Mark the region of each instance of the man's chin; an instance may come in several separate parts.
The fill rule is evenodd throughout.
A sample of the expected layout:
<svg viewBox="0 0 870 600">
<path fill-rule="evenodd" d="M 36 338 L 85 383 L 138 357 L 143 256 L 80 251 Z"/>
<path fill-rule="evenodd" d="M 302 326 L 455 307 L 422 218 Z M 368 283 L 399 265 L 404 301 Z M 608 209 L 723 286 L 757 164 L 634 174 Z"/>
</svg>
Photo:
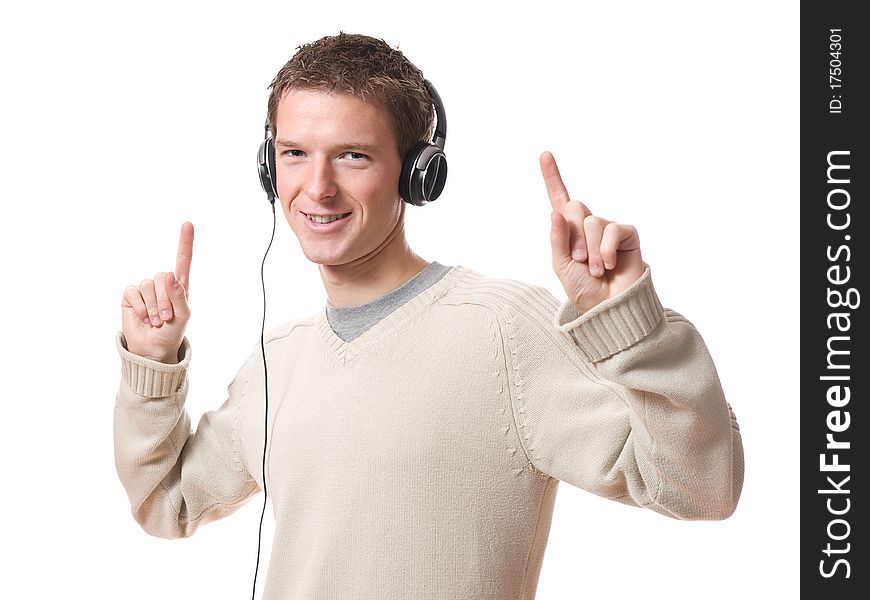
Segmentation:
<svg viewBox="0 0 870 600">
<path fill-rule="evenodd" d="M 343 255 L 334 251 L 322 251 L 308 250 L 302 249 L 308 261 L 323 267 L 331 267 L 346 264 L 350 261 Z"/>
</svg>

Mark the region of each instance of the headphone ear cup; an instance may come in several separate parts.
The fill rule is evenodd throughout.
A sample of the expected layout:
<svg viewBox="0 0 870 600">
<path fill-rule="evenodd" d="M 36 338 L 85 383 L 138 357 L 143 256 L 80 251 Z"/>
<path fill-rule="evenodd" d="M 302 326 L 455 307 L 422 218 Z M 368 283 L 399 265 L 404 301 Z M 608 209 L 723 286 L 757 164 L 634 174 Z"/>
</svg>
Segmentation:
<svg viewBox="0 0 870 600">
<path fill-rule="evenodd" d="M 275 160 L 275 149 L 270 135 L 261 142 L 258 152 L 258 170 L 260 183 L 267 196 L 270 203 L 274 203 L 274 199 L 278 197 L 277 190 Z"/>
<path fill-rule="evenodd" d="M 402 198 L 407 202 L 414 205 L 421 206 L 438 198 L 442 192 L 446 182 L 447 170 L 446 156 L 441 148 L 426 142 L 418 142 L 408 153 L 403 163 L 399 184 L 399 191 Z"/>
</svg>

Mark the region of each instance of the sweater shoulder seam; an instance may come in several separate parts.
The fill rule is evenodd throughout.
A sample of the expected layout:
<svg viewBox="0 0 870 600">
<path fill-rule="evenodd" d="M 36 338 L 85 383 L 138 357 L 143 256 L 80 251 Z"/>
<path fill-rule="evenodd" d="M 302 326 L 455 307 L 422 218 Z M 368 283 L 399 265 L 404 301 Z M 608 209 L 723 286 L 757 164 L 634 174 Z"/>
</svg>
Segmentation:
<svg viewBox="0 0 870 600">
<path fill-rule="evenodd" d="M 243 377 L 243 385 L 233 421 L 234 433 L 234 442 L 232 446 L 234 458 L 239 465 L 243 466 L 249 478 L 256 479 L 242 451 L 241 444 L 241 432 L 244 426 L 244 407 L 249 397 L 249 391 L 254 365 L 262 360 L 261 349 L 259 344 L 254 348 L 230 385 L 230 390 L 239 379 Z M 315 319 L 313 315 L 307 317 L 288 321 L 270 330 L 264 334 L 264 341 L 265 345 L 287 338 L 299 327 L 313 327 Z"/>
</svg>

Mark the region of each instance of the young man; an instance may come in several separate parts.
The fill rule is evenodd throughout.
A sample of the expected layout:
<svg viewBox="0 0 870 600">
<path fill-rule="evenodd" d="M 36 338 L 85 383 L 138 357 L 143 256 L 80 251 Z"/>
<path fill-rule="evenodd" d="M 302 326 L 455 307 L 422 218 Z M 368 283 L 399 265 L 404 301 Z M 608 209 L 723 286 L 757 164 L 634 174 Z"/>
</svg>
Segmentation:
<svg viewBox="0 0 870 600">
<path fill-rule="evenodd" d="M 225 404 L 204 416 L 193 434 L 184 407 L 191 348 L 183 334 L 190 313 L 187 297 L 194 229 L 183 225 L 176 273 L 161 273 L 124 292 L 122 333 L 116 339 L 124 368 L 115 411 L 116 463 L 137 520 L 148 533 L 163 537 L 189 536 L 202 524 L 227 516 L 267 484 L 275 515 L 275 532 L 265 598 L 320 598 L 531 599 L 535 594 L 559 481 L 679 519 L 726 519 L 734 510 L 742 488 L 743 456 L 740 434 L 702 338 L 687 319 L 659 304 L 634 228 L 593 216 L 584 204 L 569 200 L 552 155 L 542 154 L 541 168 L 552 205 L 552 265 L 568 296 L 560 305 L 546 290 L 515 281 L 490 279 L 468 268 L 429 262 L 413 253 L 403 234 L 404 203 L 398 185 L 404 155 L 418 142 L 429 140 L 433 129 L 432 99 L 419 70 L 383 41 L 343 33 L 301 47 L 273 80 L 268 114 L 276 152 L 277 199 L 307 258 L 318 265 L 328 300 L 324 310 L 271 331 L 266 338 L 270 406 L 266 482 L 262 478 L 265 388 L 260 348 L 254 351 L 231 383 Z"/>
</svg>

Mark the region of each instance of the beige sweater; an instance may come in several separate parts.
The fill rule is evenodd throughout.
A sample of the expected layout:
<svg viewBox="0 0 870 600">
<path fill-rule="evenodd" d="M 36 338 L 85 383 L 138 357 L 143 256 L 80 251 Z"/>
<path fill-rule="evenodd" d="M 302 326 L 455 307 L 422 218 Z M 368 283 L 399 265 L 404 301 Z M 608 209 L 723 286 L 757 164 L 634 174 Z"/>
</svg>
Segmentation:
<svg viewBox="0 0 870 600">
<path fill-rule="evenodd" d="M 739 431 L 702 338 L 687 319 L 659 304 L 648 270 L 631 288 L 582 316 L 541 288 L 510 280 L 494 280 L 460 266 L 349 343 L 339 339 L 330 328 L 324 313 L 286 324 L 266 335 L 270 411 L 267 484 L 275 515 L 275 535 L 263 597 L 272 600 L 348 599 L 523 600 L 534 599 L 559 480 L 622 503 L 641 506 L 678 519 L 723 519 L 733 513 L 743 485 L 743 451 Z M 150 534 L 170 538 L 190 535 L 202 524 L 228 515 L 260 491 L 264 411 L 263 368 L 259 344 L 230 385 L 226 403 L 203 416 L 194 434 L 184 404 L 191 351 L 185 340 L 179 365 L 157 363 L 128 353 L 118 335 L 124 373 L 114 413 L 116 464 L 138 522 Z"/>
</svg>

